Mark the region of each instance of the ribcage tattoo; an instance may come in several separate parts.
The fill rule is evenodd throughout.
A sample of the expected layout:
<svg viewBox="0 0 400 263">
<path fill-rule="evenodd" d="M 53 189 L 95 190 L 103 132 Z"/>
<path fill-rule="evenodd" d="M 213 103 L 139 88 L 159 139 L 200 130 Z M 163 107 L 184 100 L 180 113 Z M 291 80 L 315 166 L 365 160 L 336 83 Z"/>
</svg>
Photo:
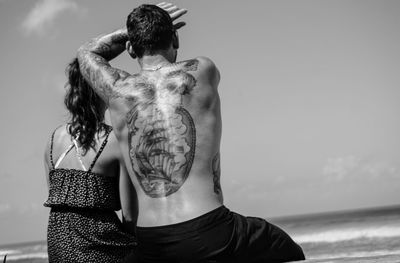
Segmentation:
<svg viewBox="0 0 400 263">
<path fill-rule="evenodd" d="M 220 162 L 220 153 L 218 152 L 214 157 L 212 161 L 213 182 L 214 184 L 214 191 L 216 194 L 220 194 L 221 192 L 220 177 L 221 173 Z"/>
</svg>

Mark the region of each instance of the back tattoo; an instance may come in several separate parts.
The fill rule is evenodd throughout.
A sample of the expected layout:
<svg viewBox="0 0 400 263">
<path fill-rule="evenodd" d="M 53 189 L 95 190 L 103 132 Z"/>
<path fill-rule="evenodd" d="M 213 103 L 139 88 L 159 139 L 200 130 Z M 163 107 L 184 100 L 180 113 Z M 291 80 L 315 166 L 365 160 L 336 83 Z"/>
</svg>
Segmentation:
<svg viewBox="0 0 400 263">
<path fill-rule="evenodd" d="M 145 75 L 138 77 L 135 87 L 140 94 L 133 99 L 133 106 L 126 116 L 128 130 L 129 152 L 132 167 L 143 191 L 150 197 L 159 198 L 168 196 L 179 190 L 186 180 L 190 172 L 195 155 L 196 141 L 196 131 L 194 122 L 190 114 L 183 106 L 183 97 L 191 92 L 196 85 L 196 79 L 186 71 L 197 71 L 198 60 L 189 60 L 178 64 L 178 69 L 174 69 L 159 79 L 151 79 Z"/>
</svg>

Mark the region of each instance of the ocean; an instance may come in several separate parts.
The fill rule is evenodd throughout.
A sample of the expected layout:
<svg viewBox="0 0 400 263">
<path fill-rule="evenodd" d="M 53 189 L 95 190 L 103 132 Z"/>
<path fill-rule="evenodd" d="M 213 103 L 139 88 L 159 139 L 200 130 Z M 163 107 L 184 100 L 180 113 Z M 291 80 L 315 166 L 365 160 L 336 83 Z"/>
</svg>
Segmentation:
<svg viewBox="0 0 400 263">
<path fill-rule="evenodd" d="M 389 207 L 329 213 L 295 216 L 289 217 L 266 219 L 269 221 L 281 227 L 293 237 L 302 247 L 309 262 L 400 262 L 400 206 Z M 0 246 L 0 263 L 7 253 L 7 262 L 13 262 L 24 263 L 28 262 L 37 263 L 43 263 L 47 262 L 46 243 L 45 241 L 34 242 Z"/>
<path fill-rule="evenodd" d="M 291 235 L 293 239 L 301 245 L 306 255 L 307 259 L 311 259 L 316 262 L 400 262 L 400 206 L 388 207 L 330 213 L 296 216 L 269 220 L 280 226 Z"/>
</svg>

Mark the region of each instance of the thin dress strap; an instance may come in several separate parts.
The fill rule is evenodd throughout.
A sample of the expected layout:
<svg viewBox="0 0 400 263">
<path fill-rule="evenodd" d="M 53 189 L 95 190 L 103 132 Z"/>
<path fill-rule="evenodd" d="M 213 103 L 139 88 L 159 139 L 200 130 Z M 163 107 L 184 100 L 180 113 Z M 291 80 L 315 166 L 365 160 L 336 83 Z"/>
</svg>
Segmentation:
<svg viewBox="0 0 400 263">
<path fill-rule="evenodd" d="M 52 169 L 55 169 L 55 167 L 53 159 L 53 144 L 55 133 L 57 130 L 57 129 L 61 127 L 62 125 L 58 126 L 53 132 L 51 137 L 50 152 L 50 162 L 52 166 Z"/>
<path fill-rule="evenodd" d="M 104 148 L 107 143 L 109 135 L 112 130 L 112 127 L 108 126 L 106 126 L 106 136 L 100 148 L 91 164 L 89 169 L 88 172 L 92 172 L 91 171 L 100 155 L 102 152 Z"/>
</svg>

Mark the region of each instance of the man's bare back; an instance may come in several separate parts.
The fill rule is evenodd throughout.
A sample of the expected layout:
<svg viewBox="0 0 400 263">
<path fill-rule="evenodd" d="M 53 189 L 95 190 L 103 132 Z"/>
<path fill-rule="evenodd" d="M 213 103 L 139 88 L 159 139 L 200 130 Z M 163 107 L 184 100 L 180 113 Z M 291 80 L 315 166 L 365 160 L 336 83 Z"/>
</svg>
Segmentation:
<svg viewBox="0 0 400 263">
<path fill-rule="evenodd" d="M 126 80 L 132 86 L 126 89 L 117 99 L 110 101 L 110 109 L 114 127 L 132 180 L 138 190 L 139 208 L 138 226 L 151 226 L 172 224 L 188 220 L 203 214 L 222 205 L 222 193 L 220 185 L 219 151 L 221 132 L 220 102 L 217 89 L 218 81 L 218 72 L 214 64 L 206 58 L 195 59 L 166 65 L 156 70 L 144 70 L 137 74 L 133 75 Z"/>
</svg>

